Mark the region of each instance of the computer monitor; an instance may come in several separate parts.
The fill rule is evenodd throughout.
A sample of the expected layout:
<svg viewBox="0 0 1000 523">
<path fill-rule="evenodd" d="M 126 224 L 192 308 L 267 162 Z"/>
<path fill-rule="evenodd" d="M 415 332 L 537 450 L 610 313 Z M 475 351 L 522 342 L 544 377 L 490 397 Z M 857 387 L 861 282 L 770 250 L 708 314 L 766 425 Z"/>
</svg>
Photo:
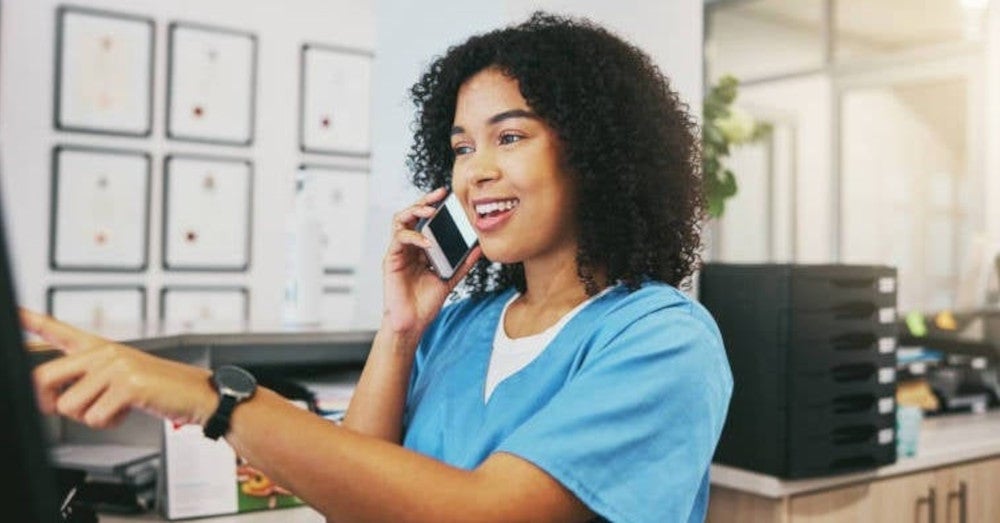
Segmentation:
<svg viewBox="0 0 1000 523">
<path fill-rule="evenodd" d="M 0 462 L 8 479 L 7 487 L 0 489 L 0 504 L 3 520 L 45 523 L 61 521 L 60 504 L 55 472 L 50 463 L 48 441 L 42 425 L 42 417 L 37 409 L 31 375 L 32 365 L 24 344 L 18 313 L 5 234 L 3 230 L 3 214 L 0 208 L 0 345 L 0 418 L 4 427 L 0 432 Z"/>
</svg>

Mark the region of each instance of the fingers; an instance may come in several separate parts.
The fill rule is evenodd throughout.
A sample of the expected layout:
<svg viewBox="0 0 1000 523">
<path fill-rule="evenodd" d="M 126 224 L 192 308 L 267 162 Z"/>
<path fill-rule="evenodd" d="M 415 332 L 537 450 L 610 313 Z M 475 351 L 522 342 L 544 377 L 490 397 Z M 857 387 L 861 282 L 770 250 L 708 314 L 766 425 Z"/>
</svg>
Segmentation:
<svg viewBox="0 0 1000 523">
<path fill-rule="evenodd" d="M 431 246 L 430 240 L 422 234 L 413 230 L 407 229 L 396 231 L 394 239 L 398 246 L 411 245 L 423 249 L 425 249 Z"/>
<path fill-rule="evenodd" d="M 409 229 L 413 227 L 420 218 L 430 218 L 434 213 L 436 209 L 435 204 L 441 200 L 447 193 L 447 189 L 442 187 L 424 195 L 420 198 L 412 205 L 397 213 L 393 217 L 393 230 Z"/>
<path fill-rule="evenodd" d="M 446 187 L 440 187 L 424 195 L 418 202 L 420 204 L 427 205 L 431 205 L 441 200 L 446 196 L 448 191 Z"/>
<path fill-rule="evenodd" d="M 409 207 L 395 214 L 392 222 L 394 231 L 408 229 L 412 229 L 419 220 L 429 218 L 434 215 L 436 208 L 432 206 L 417 204 Z"/>
<path fill-rule="evenodd" d="M 79 420 L 85 420 L 90 408 L 108 388 L 108 382 L 103 372 L 97 371 L 91 374 L 86 374 L 76 381 L 59 395 L 55 402 L 55 410 L 58 414 Z"/>
<path fill-rule="evenodd" d="M 462 265 L 455 273 L 449 281 L 449 284 L 453 287 L 465 277 L 482 256 L 482 248 L 477 244 L 469 253 Z"/>
<path fill-rule="evenodd" d="M 27 331 L 40 336 L 44 340 L 60 350 L 69 353 L 107 343 L 107 340 L 59 321 L 47 315 L 38 313 L 21 307 L 19 313 L 22 327 Z"/>
<path fill-rule="evenodd" d="M 94 360 L 104 361 L 105 359 L 93 354 L 81 354 L 77 355 L 61 357 L 36 367 L 34 371 L 34 380 L 36 384 L 36 394 L 39 407 L 43 412 L 52 413 L 58 411 L 57 404 L 64 391 L 87 373 L 89 369 L 98 367 Z M 80 397 L 76 397 L 69 403 L 77 408 L 84 402 Z M 89 390 L 85 387 L 81 391 Z"/>
</svg>

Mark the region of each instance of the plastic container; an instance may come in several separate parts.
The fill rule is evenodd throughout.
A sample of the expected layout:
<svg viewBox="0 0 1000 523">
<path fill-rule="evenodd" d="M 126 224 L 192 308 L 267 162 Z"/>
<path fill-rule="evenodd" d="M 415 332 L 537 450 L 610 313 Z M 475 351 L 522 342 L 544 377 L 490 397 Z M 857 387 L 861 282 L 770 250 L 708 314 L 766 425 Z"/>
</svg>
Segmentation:
<svg viewBox="0 0 1000 523">
<path fill-rule="evenodd" d="M 909 405 L 899 405 L 897 408 L 896 418 L 897 434 L 897 457 L 901 458 L 906 457 L 913 457 L 917 455 L 920 434 L 920 430 L 923 419 L 923 411 L 920 407 Z"/>
<path fill-rule="evenodd" d="M 296 177 L 296 188 L 292 207 L 286 220 L 286 275 L 283 302 L 282 320 L 285 326 L 294 328 L 315 327 L 321 325 L 322 289 L 323 268 L 322 263 L 322 227 L 316 212 L 308 175 L 300 170 Z"/>
</svg>

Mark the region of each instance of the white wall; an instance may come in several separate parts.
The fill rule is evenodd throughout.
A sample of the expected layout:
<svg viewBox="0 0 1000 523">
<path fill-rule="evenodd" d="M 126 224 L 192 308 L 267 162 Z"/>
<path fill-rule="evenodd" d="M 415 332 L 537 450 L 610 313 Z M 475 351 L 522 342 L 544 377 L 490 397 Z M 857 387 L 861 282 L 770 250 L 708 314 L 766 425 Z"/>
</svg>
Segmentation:
<svg viewBox="0 0 1000 523">
<path fill-rule="evenodd" d="M 463 4 L 439 0 L 419 2 L 408 0 L 287 0 L 282 2 L 226 0 L 79 0 L 78 5 L 148 16 L 156 20 L 156 41 L 153 137 L 146 139 L 108 137 L 56 132 L 52 127 L 55 0 L 3 0 L 0 57 L 0 141 L 2 148 L 2 184 L 21 301 L 29 307 L 43 308 L 46 287 L 60 283 L 141 284 L 148 286 L 147 306 L 153 316 L 159 287 L 173 283 L 244 285 L 251 289 L 251 324 L 256 327 L 272 325 L 279 315 L 284 265 L 282 223 L 289 200 L 294 169 L 301 162 L 352 164 L 370 169 L 370 192 L 363 259 L 357 275 L 342 281 L 330 275 L 326 284 L 354 284 L 359 303 L 354 327 L 375 328 L 381 315 L 381 261 L 387 242 L 390 216 L 415 198 L 404 162 L 411 139 L 412 110 L 407 91 L 429 60 L 470 35 L 522 20 L 536 8 L 591 18 L 641 46 L 650 54 L 698 116 L 701 100 L 701 1 L 691 0 L 651 3 L 640 0 L 618 2 L 553 0 Z M 49 158 L 51 147 L 62 143 L 146 150 L 153 154 L 149 270 L 139 274 L 51 272 L 48 268 Z M 176 19 L 254 32 L 258 38 L 258 87 L 255 144 L 248 148 L 202 145 L 168 141 L 164 138 L 167 23 Z M 199 153 L 250 158 L 255 166 L 254 227 L 250 270 L 243 274 L 168 273 L 160 268 L 162 157 L 170 153 Z M 371 161 L 304 155 L 297 150 L 298 48 L 305 41 L 374 50 L 372 126 L 373 143 Z"/>
<path fill-rule="evenodd" d="M 954 275 L 952 252 L 957 246 L 951 229 L 940 225 L 950 225 L 952 185 L 964 172 L 964 140 L 957 152 L 941 136 L 941 131 L 905 102 L 890 88 L 871 88 L 848 92 L 844 99 L 842 181 L 844 202 L 842 259 L 846 263 L 888 263 L 898 268 L 899 280 L 908 283 L 899 287 L 898 305 L 902 310 L 915 310 L 922 306 L 937 309 L 949 308 L 954 285 L 940 285 Z"/>
<path fill-rule="evenodd" d="M 985 161 L 984 160 L 985 224 L 986 236 L 996 242 L 1000 242 L 1000 146 L 995 145 L 1000 143 L 1000 6 L 994 1 L 988 16 L 987 31 L 990 36 L 986 44 L 987 54 L 986 65 L 984 122 L 986 134 Z"/>
<path fill-rule="evenodd" d="M 749 85 L 741 89 L 736 104 L 756 109 L 757 113 L 782 115 L 784 121 L 790 122 L 796 128 L 796 190 L 796 205 L 797 215 L 793 219 L 796 248 L 796 261 L 804 263 L 822 263 L 831 261 L 834 231 L 832 197 L 833 192 L 830 148 L 832 89 L 830 80 L 822 74 L 757 85 Z"/>
<path fill-rule="evenodd" d="M 376 140 L 374 147 L 372 187 L 377 187 L 378 199 L 369 207 L 367 236 L 362 267 L 358 276 L 359 302 L 356 325 L 372 329 L 378 326 L 382 312 L 381 261 L 389 236 L 389 225 L 392 214 L 412 201 L 418 195 L 407 185 L 404 158 L 410 142 L 409 124 L 412 120 L 412 109 L 405 97 L 408 88 L 431 57 L 442 54 L 447 46 L 461 41 L 473 34 L 521 20 L 537 8 L 559 13 L 587 17 L 606 25 L 648 52 L 695 112 L 700 115 L 702 84 L 702 2 L 698 0 L 672 0 L 668 2 L 650 2 L 643 0 L 611 2 L 596 0 L 513 0 L 477 3 L 472 7 L 467 3 L 432 0 L 417 3 L 405 0 L 376 0 L 376 17 L 378 26 L 375 100 L 373 130 Z"/>
<path fill-rule="evenodd" d="M 46 286 L 59 283 L 146 284 L 149 314 L 157 313 L 154 306 L 160 286 L 170 283 L 244 285 L 251 289 L 251 323 L 272 323 L 280 312 L 284 265 L 282 229 L 296 167 L 303 161 L 367 165 L 362 161 L 300 154 L 297 142 L 299 66 L 299 47 L 304 41 L 371 50 L 375 48 L 375 15 L 373 2 L 352 0 L 168 0 L 75 0 L 72 5 L 136 14 L 156 19 L 153 135 L 149 138 L 104 137 L 77 133 L 56 132 L 52 125 L 55 12 L 58 0 L 3 0 L 0 34 L 0 144 L 2 151 L 2 187 L 20 299 L 26 306 L 43 309 Z M 49 160 L 51 147 L 57 144 L 91 145 L 149 151 L 153 155 L 149 271 L 137 274 L 56 273 L 48 270 Z M 246 158 L 254 162 L 254 209 L 251 263 L 249 272 L 230 274 L 165 273 L 161 268 L 160 219 L 163 155 L 170 153 L 199 153 Z M 168 23 L 175 20 L 200 23 L 256 33 L 258 40 L 258 69 L 255 138 L 252 147 L 230 147 L 168 141 L 164 136 Z"/>
</svg>

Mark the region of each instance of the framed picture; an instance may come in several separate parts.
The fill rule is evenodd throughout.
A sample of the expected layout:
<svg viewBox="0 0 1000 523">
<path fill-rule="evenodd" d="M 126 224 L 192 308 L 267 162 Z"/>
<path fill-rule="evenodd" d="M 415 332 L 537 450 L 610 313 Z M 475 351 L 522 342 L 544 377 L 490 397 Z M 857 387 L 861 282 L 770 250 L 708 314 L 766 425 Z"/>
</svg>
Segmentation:
<svg viewBox="0 0 1000 523">
<path fill-rule="evenodd" d="M 154 21 L 149 18 L 74 7 L 62 6 L 57 9 L 56 56 L 56 81 L 54 107 L 54 125 L 58 130 L 132 136 L 150 136 L 152 128 L 152 110 L 154 35 Z"/>
<path fill-rule="evenodd" d="M 163 219 L 163 267 L 168 270 L 243 271 L 249 268 L 253 178 L 252 165 L 248 160 L 192 156 L 170 155 L 164 160 Z"/>
<path fill-rule="evenodd" d="M 333 154 L 348 156 L 365 157 L 370 156 L 370 113 L 372 60 L 373 56 L 371 52 L 310 44 L 306 44 L 301 47 L 300 89 L 300 148 L 303 152 Z"/>
<path fill-rule="evenodd" d="M 136 272 L 145 270 L 148 264 L 148 233 L 150 214 L 151 159 L 149 153 L 120 150 L 62 146 L 56 146 L 52 154 L 52 168 L 49 258 L 50 268 L 54 270 L 99 271 L 125 271 Z"/>
<path fill-rule="evenodd" d="M 355 297 L 350 287 L 346 286 L 328 286 L 323 288 L 322 299 L 322 324 L 324 328 L 332 330 L 350 330 L 354 319 Z"/>
<path fill-rule="evenodd" d="M 142 286 L 112 285 L 56 285 L 48 288 L 46 295 L 46 310 L 49 315 L 82 329 L 97 333 L 110 338 L 120 340 L 140 338 L 145 335 L 146 317 L 146 289 Z"/>
<path fill-rule="evenodd" d="M 185 23 L 174 23 L 169 25 L 169 47 L 167 103 L 167 137 L 171 139 L 237 145 L 251 145 L 254 133 L 256 73 L 257 69 L 257 40 L 255 35 L 249 33 Z"/>
<path fill-rule="evenodd" d="M 321 238 L 324 273 L 349 274 L 354 272 L 361 259 L 366 220 L 369 178 L 367 171 L 346 167 L 312 165 L 304 164 L 299 167 L 306 174 L 307 188 L 311 193 L 315 214 L 321 219 Z"/>
<path fill-rule="evenodd" d="M 246 287 L 206 286 L 166 286 L 161 289 L 159 300 L 160 306 L 160 330 L 164 332 L 218 332 L 241 331 L 246 327 L 249 317 L 249 291 Z"/>
</svg>

